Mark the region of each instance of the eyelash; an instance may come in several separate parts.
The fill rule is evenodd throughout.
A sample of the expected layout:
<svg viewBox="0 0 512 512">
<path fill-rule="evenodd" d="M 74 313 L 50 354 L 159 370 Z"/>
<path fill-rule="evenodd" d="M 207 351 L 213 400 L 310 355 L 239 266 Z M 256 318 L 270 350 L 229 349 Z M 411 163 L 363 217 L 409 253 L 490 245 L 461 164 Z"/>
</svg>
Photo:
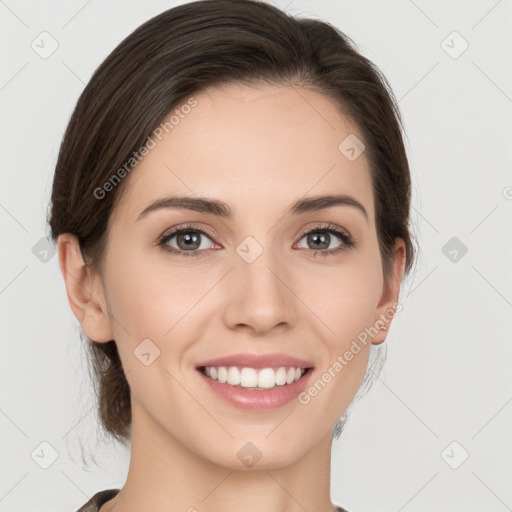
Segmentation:
<svg viewBox="0 0 512 512">
<path fill-rule="evenodd" d="M 327 224 L 313 228 L 304 232 L 299 236 L 299 241 L 305 236 L 311 234 L 324 232 L 333 233 L 341 239 L 342 243 L 338 248 L 327 250 L 310 250 L 313 254 L 313 258 L 318 255 L 325 256 L 334 255 L 356 247 L 356 241 L 345 231 L 332 224 Z M 189 225 L 179 228 L 168 234 L 162 235 L 157 241 L 157 245 L 161 247 L 168 252 L 179 257 L 200 257 L 204 256 L 207 250 L 181 251 L 167 245 L 167 242 L 175 236 L 185 232 L 195 232 L 203 234 L 210 238 L 213 242 L 217 243 L 214 236 L 205 229 L 196 227 L 192 225 Z"/>
</svg>

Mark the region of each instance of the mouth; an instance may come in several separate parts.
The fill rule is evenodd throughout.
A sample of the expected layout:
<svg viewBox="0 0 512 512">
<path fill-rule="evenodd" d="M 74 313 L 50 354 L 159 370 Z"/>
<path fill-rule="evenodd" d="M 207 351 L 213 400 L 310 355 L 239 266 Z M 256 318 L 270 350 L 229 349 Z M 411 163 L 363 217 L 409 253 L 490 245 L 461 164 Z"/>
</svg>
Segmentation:
<svg viewBox="0 0 512 512">
<path fill-rule="evenodd" d="M 312 370 L 312 367 L 303 368 L 290 366 L 259 368 L 232 366 L 201 366 L 196 368 L 206 377 L 219 383 L 241 389 L 254 390 L 262 391 L 291 385 L 303 378 L 305 374 Z"/>
<path fill-rule="evenodd" d="M 240 353 L 200 362 L 196 367 L 197 373 L 213 394 L 236 408 L 252 411 L 263 411 L 278 408 L 294 400 L 305 389 L 314 369 L 313 363 L 305 359 L 301 359 L 282 353 L 268 353 L 264 354 L 246 353 Z"/>
<path fill-rule="evenodd" d="M 251 412 L 269 411 L 283 406 L 296 400 L 300 393 L 304 391 L 314 371 L 314 367 L 284 366 L 269 366 L 257 368 L 249 366 L 221 366 L 203 365 L 196 368 L 198 376 L 206 385 L 213 397 L 217 397 L 226 403 L 236 408 Z"/>
</svg>

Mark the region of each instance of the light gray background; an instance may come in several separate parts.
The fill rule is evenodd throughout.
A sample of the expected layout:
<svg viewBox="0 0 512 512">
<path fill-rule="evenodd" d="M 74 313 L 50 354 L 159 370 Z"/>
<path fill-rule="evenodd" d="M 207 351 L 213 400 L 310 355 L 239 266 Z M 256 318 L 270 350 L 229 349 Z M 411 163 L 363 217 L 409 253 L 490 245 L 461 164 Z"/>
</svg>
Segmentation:
<svg viewBox="0 0 512 512">
<path fill-rule="evenodd" d="M 333 446 L 332 499 L 352 511 L 512 511 L 512 385 L 511 381 L 512 245 L 512 174 L 511 170 L 512 80 L 512 1 L 389 1 L 281 0 L 274 2 L 291 13 L 320 18 L 334 23 L 357 42 L 362 52 L 383 70 L 396 94 L 405 119 L 408 151 L 414 180 L 413 220 L 421 252 L 415 274 L 405 283 L 401 297 L 404 308 L 396 318 L 387 341 L 388 359 L 380 380 L 355 409 L 340 440 Z M 121 40 L 147 19 L 183 1 L 32 1 L 0 0 L 0 38 L 2 53 L 0 88 L 2 157 L 1 161 L 0 218 L 2 241 L 0 246 L 1 382 L 0 420 L 1 434 L 0 511 L 74 511 L 99 490 L 123 485 L 130 457 L 125 448 L 97 443 L 94 403 L 76 321 L 69 307 L 56 253 L 44 255 L 45 219 L 59 143 L 75 102 L 96 67 Z M 32 48 L 45 30 L 59 43 L 56 51 L 44 60 Z M 456 236 L 469 250 L 454 262 L 441 249 Z M 83 465 L 79 441 L 96 456 L 100 467 Z M 51 450 L 41 442 L 48 442 L 58 453 L 58 459 L 46 470 L 39 465 L 50 461 Z M 460 463 L 466 451 L 470 457 L 457 469 L 450 468 Z M 455 59 L 463 44 L 466 39 L 469 48 Z"/>
</svg>

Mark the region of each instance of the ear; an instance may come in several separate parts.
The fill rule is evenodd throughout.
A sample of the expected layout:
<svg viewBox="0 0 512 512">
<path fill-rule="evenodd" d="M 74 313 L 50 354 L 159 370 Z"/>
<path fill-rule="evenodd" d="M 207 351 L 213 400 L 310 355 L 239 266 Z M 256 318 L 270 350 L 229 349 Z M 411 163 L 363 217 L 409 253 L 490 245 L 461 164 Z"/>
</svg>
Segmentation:
<svg viewBox="0 0 512 512">
<path fill-rule="evenodd" d="M 397 309 L 400 288 L 403 278 L 406 259 L 406 251 L 404 241 L 400 238 L 396 238 L 393 253 L 393 259 L 391 267 L 392 274 L 383 287 L 383 292 L 380 301 L 376 310 L 373 324 L 374 330 L 378 331 L 372 339 L 372 344 L 377 345 L 385 341 L 390 328 L 393 316 Z"/>
<path fill-rule="evenodd" d="M 98 342 L 106 342 L 114 339 L 107 308 L 102 284 L 100 276 L 93 275 L 89 267 L 85 264 L 77 237 L 70 233 L 65 233 L 58 236 L 57 241 L 60 267 L 65 283 L 68 299 L 72 310 L 86 335 L 92 340 Z"/>
</svg>

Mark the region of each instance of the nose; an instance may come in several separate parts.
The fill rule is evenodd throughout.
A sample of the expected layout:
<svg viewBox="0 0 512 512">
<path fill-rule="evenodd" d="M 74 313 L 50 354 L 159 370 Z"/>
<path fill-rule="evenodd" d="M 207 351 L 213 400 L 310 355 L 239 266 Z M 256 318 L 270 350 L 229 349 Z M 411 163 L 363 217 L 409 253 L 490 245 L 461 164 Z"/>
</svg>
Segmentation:
<svg viewBox="0 0 512 512">
<path fill-rule="evenodd" d="M 297 299 L 294 295 L 290 283 L 290 272 L 272 258 L 269 251 L 265 251 L 255 262 L 248 263 L 241 258 L 236 259 L 234 268 L 229 273 L 228 278 L 224 284 L 225 296 L 225 306 L 223 312 L 224 322 L 230 329 L 247 331 L 253 334 L 261 335 L 278 328 L 284 330 L 293 326 L 297 318 Z"/>
</svg>

